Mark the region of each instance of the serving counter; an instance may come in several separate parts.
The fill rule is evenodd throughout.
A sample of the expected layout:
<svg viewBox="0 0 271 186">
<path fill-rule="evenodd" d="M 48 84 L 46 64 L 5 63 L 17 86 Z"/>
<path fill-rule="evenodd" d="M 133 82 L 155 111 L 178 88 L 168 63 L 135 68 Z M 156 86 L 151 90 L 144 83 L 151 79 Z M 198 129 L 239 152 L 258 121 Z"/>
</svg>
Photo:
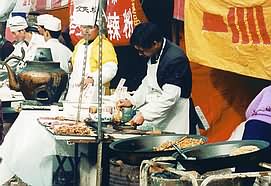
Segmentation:
<svg viewBox="0 0 271 186">
<path fill-rule="evenodd" d="M 54 135 L 38 122 L 38 118 L 43 117 L 51 117 L 53 112 L 46 110 L 22 110 L 5 137 L 4 141 L 0 147 L 0 156 L 3 160 L 0 164 L 0 185 L 9 180 L 12 176 L 16 175 L 21 178 L 24 182 L 34 186 L 51 186 L 53 177 L 53 158 L 57 155 L 72 157 L 76 157 L 79 153 L 77 152 L 85 152 L 88 148 L 87 143 L 96 143 L 96 138 L 85 136 L 72 136 Z M 137 134 L 116 134 L 114 137 L 114 134 L 106 135 L 107 139 L 118 138 L 125 138 L 142 135 L 142 133 Z"/>
</svg>

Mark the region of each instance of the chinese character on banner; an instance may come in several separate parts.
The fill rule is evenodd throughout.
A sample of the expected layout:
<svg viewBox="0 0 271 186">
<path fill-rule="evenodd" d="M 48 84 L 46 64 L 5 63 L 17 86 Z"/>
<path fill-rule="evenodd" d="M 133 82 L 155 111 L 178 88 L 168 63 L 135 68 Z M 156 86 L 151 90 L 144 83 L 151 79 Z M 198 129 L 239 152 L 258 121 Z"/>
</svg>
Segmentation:
<svg viewBox="0 0 271 186">
<path fill-rule="evenodd" d="M 135 26 L 140 23 L 142 22 L 146 22 L 147 20 L 140 3 L 139 0 L 124 0 L 126 1 L 121 0 L 117 1 L 118 0 L 107 0 L 107 6 L 106 10 L 107 20 L 107 25 L 108 37 L 112 42 L 115 46 L 124 45 L 129 45 L 129 40 Z"/>
<path fill-rule="evenodd" d="M 147 21 L 147 20 L 140 3 L 139 0 L 128 0 L 123 1 L 113 0 L 107 0 L 106 12 L 107 22 L 107 27 L 108 39 L 116 46 L 125 45 L 129 45 L 129 40 L 135 26 L 140 23 Z M 75 5 L 82 4 L 86 3 L 91 4 L 89 0 L 69 0 L 70 16 L 70 36 L 73 44 L 76 44 L 81 38 L 80 30 L 78 25 L 74 24 Z M 82 6 L 80 10 L 83 10 Z M 91 0 L 94 1 L 96 0 Z"/>
</svg>

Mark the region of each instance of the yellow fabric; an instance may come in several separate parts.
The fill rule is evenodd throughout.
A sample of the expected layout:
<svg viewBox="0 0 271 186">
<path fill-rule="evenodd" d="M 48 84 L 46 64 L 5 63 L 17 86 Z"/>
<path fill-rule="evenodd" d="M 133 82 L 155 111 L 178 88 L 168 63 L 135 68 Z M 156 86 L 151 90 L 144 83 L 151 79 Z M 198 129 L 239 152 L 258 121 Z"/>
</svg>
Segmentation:
<svg viewBox="0 0 271 186">
<path fill-rule="evenodd" d="M 188 0 L 185 4 L 185 36 L 186 50 L 189 60 L 206 66 L 232 72 L 248 76 L 271 80 L 271 49 L 270 45 L 271 29 L 271 0 L 221 0 L 217 1 L 209 0 Z M 253 36 L 259 38 L 259 43 L 253 40 Z M 233 39 L 234 33 L 233 28 L 237 28 L 234 32 L 238 34 Z M 205 15 L 209 16 L 210 19 L 206 19 Z M 215 20 L 210 18 L 211 17 L 218 18 Z M 232 22 L 228 21 L 231 19 L 235 20 Z M 249 18 L 249 12 L 252 17 Z M 243 13 L 243 17 L 239 15 Z"/>
<path fill-rule="evenodd" d="M 113 62 L 117 64 L 117 57 L 113 46 L 111 42 L 105 37 L 103 37 L 102 44 L 102 64 L 104 64 L 108 62 Z M 88 62 L 90 65 L 90 71 L 93 72 L 97 71 L 98 70 L 99 60 L 99 37 L 95 37 L 97 38 L 91 43 L 92 47 L 89 48 L 91 54 L 92 55 L 88 56 Z M 85 41 L 84 39 L 81 39 L 77 44 L 74 49 L 71 62 L 72 62 L 72 65 L 74 65 L 76 54 L 77 56 L 78 46 L 82 45 Z M 106 95 L 109 95 L 110 90 L 109 89 L 110 83 L 107 83 L 103 86 L 105 86 L 106 90 L 105 89 Z"/>
<path fill-rule="evenodd" d="M 102 64 L 104 64 L 108 62 L 113 62 L 117 64 L 117 57 L 114 49 L 112 44 L 107 38 L 103 37 L 102 48 Z M 90 64 L 90 71 L 93 72 L 97 71 L 98 70 L 98 66 L 99 60 L 98 62 L 99 56 L 99 37 L 98 37 L 91 43 L 92 47 L 90 49 L 91 54 L 92 55 L 88 56 L 88 61 Z M 71 59 L 72 64 L 74 64 L 74 60 L 77 53 L 78 47 L 78 46 L 83 44 L 84 43 L 84 39 L 83 39 L 78 42 L 79 43 L 75 46 L 74 51 L 72 57 L 72 61 Z"/>
</svg>

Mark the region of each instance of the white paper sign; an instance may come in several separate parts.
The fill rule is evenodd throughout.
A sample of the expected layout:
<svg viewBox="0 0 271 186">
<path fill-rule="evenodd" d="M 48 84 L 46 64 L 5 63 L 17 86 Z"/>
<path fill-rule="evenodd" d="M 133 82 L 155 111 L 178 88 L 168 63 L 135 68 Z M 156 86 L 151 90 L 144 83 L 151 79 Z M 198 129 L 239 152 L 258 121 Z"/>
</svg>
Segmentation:
<svg viewBox="0 0 271 186">
<path fill-rule="evenodd" d="M 74 0 L 74 4 L 73 19 L 73 23 L 79 25 L 95 25 L 95 24 L 97 17 L 98 9 L 98 5 L 99 1 L 97 0 Z"/>
</svg>

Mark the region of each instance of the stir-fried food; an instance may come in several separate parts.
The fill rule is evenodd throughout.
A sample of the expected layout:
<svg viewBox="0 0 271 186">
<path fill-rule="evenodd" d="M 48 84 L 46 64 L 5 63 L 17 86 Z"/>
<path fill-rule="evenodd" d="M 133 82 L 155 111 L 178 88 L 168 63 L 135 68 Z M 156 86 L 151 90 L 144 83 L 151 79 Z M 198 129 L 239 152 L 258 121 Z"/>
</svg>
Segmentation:
<svg viewBox="0 0 271 186">
<path fill-rule="evenodd" d="M 79 135 L 86 136 L 86 135 L 90 136 L 94 135 L 94 131 L 92 130 L 87 126 L 83 124 L 79 124 L 69 125 L 62 124 L 64 125 L 54 125 L 53 128 L 54 133 L 58 135 Z"/>
<path fill-rule="evenodd" d="M 253 145 L 245 145 L 247 146 L 242 146 L 238 148 L 234 148 L 230 153 L 230 156 L 234 156 L 253 152 L 260 150 L 257 146 Z"/>
<path fill-rule="evenodd" d="M 155 152 L 156 151 L 163 151 L 174 150 L 174 149 L 173 145 L 176 144 L 179 148 L 183 149 L 181 148 L 185 148 L 192 147 L 198 145 L 205 143 L 204 142 L 201 138 L 199 139 L 188 137 L 186 136 L 175 140 L 171 140 L 161 144 L 161 145 L 158 146 L 153 148 Z"/>
</svg>

